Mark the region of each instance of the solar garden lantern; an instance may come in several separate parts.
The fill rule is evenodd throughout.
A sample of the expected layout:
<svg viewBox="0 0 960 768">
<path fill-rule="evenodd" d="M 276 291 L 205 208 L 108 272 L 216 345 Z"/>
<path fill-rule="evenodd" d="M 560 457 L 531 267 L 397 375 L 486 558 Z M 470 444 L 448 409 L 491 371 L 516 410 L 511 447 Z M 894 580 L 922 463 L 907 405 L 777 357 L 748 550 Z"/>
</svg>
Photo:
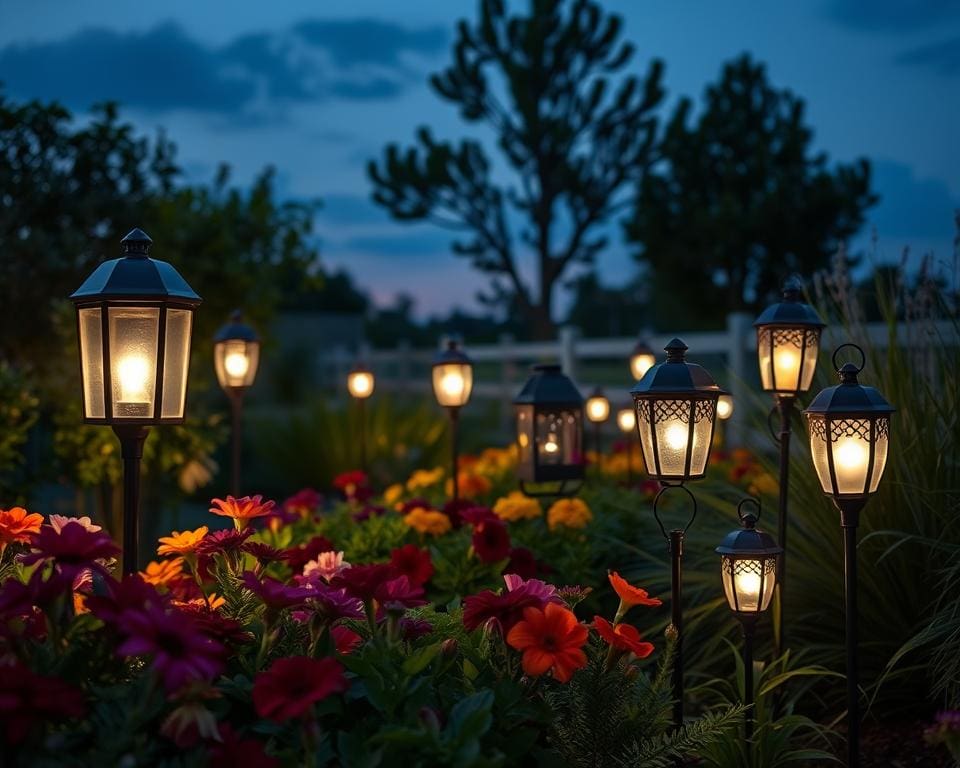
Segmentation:
<svg viewBox="0 0 960 768">
<path fill-rule="evenodd" d="M 122 257 L 101 263 L 71 296 L 77 310 L 84 423 L 110 425 L 120 440 L 124 474 L 123 531 L 123 574 L 137 572 L 140 468 L 144 441 L 152 425 L 179 424 L 184 421 L 193 314 L 201 299 L 170 264 L 148 257 L 151 240 L 141 229 L 134 229 L 122 239 Z"/>
<path fill-rule="evenodd" d="M 446 348 L 435 356 L 432 368 L 432 380 L 434 393 L 438 403 L 448 411 L 451 427 L 452 481 L 452 498 L 456 501 L 459 497 L 458 456 L 458 431 L 459 411 L 469 400 L 472 389 L 473 377 L 472 361 L 463 351 L 456 340 L 447 341 Z"/>
<path fill-rule="evenodd" d="M 584 400 L 572 380 L 563 373 L 559 365 L 535 365 L 532 374 L 514 400 L 519 455 L 518 470 L 521 491 L 529 496 L 561 496 L 570 495 L 578 490 L 584 478 L 584 465 L 582 455 L 582 435 Z M 543 484 L 558 485 L 554 490 L 546 491 L 542 489 Z"/>
<path fill-rule="evenodd" d="M 361 461 L 361 468 L 365 473 L 367 470 L 367 444 L 365 406 L 365 402 L 373 393 L 375 385 L 375 378 L 373 373 L 364 363 L 357 363 L 347 375 L 347 385 L 349 394 L 357 404 L 359 421 Z"/>
<path fill-rule="evenodd" d="M 645 374 L 656 362 L 656 357 L 654 351 L 645 340 L 640 339 L 633 348 L 630 358 L 630 369 L 635 381 L 639 381 Z"/>
<path fill-rule="evenodd" d="M 229 322 L 220 328 L 214 336 L 214 363 L 218 382 L 230 399 L 232 420 L 232 447 L 231 492 L 239 497 L 240 485 L 242 434 L 241 430 L 244 393 L 255 381 L 259 361 L 260 341 L 254 329 L 242 322 L 242 313 L 236 309 L 232 314 Z"/>
<path fill-rule="evenodd" d="M 769 607 L 777 580 L 777 562 L 782 550 L 770 535 L 757 529 L 756 524 L 759 518 L 760 506 L 756 499 L 746 498 L 738 506 L 738 515 L 742 527 L 728 534 L 716 551 L 721 557 L 721 575 L 724 592 L 729 606 L 741 623 L 744 636 L 743 652 L 745 705 L 745 738 L 750 741 L 753 729 L 753 652 L 755 628 L 758 617 Z M 757 506 L 757 513 L 743 513 L 743 506 L 749 502 Z"/>
<path fill-rule="evenodd" d="M 602 444 L 601 428 L 602 424 L 608 420 L 610 413 L 610 403 L 604 394 L 602 388 L 596 387 L 586 402 L 586 414 L 589 421 L 594 425 L 595 445 L 595 449 L 597 456 L 597 462 L 599 466 Z"/>
<path fill-rule="evenodd" d="M 683 724 L 682 587 L 682 561 L 684 536 L 696 517 L 696 503 L 692 493 L 683 485 L 687 481 L 701 478 L 705 475 L 712 444 L 719 397 L 725 393 L 702 366 L 686 362 L 685 355 L 688 348 L 680 339 L 675 338 L 666 345 L 666 360 L 649 369 L 631 391 L 636 409 L 636 422 L 644 461 L 648 474 L 663 486 L 656 496 L 653 505 L 654 516 L 668 545 L 671 556 L 672 623 L 676 632 L 676 659 L 673 672 L 674 703 L 674 723 L 678 728 Z M 685 491 L 692 504 L 692 513 L 685 527 L 667 531 L 658 515 L 658 504 L 663 494 L 671 488 L 679 488 Z"/>
<path fill-rule="evenodd" d="M 778 543 L 781 548 L 787 549 L 789 466 L 789 454 L 791 435 L 791 419 L 796 398 L 811 386 L 817 363 L 821 334 L 825 325 L 813 307 L 803 301 L 800 282 L 792 277 L 784 285 L 781 301 L 766 308 L 753 324 L 757 330 L 758 358 L 762 388 L 773 393 L 780 422 L 779 433 L 773 435 L 780 448 L 778 518 Z M 781 557 L 780 564 L 777 613 L 780 618 L 780 631 L 776 633 L 777 655 L 782 653 L 785 635 L 782 618 L 786 582 L 785 557 Z"/>
<path fill-rule="evenodd" d="M 630 441 L 630 435 L 635 432 L 637 426 L 636 421 L 636 413 L 633 407 L 621 409 L 617 412 L 617 424 L 619 429 L 625 436 L 627 441 L 626 445 L 627 459 L 627 485 L 632 487 L 633 483 L 633 447 Z"/>
<path fill-rule="evenodd" d="M 857 612 L 857 570 L 856 555 L 859 514 L 871 495 L 876 492 L 887 461 L 891 415 L 895 410 L 875 388 L 861 385 L 858 378 L 866 360 L 861 348 L 853 344 L 843 344 L 833 354 L 833 365 L 837 369 L 837 355 L 844 348 L 857 349 L 861 357 L 860 367 L 848 362 L 838 369 L 841 384 L 821 390 L 804 412 L 808 420 L 811 455 L 823 492 L 832 498 L 840 513 L 844 539 L 845 609 L 847 666 L 848 767 L 859 764 L 859 714 Z"/>
</svg>

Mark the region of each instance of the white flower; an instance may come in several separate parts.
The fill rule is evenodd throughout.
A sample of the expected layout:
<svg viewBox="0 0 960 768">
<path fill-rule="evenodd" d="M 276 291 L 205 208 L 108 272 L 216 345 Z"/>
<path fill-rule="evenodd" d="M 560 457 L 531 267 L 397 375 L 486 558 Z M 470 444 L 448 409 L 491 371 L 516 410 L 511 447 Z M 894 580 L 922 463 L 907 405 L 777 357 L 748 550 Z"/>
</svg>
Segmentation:
<svg viewBox="0 0 960 768">
<path fill-rule="evenodd" d="M 68 523 L 76 523 L 82 525 L 88 532 L 97 532 L 102 530 L 102 527 L 92 523 L 91 518 L 87 516 L 79 517 L 70 517 L 54 514 L 50 514 L 48 521 L 49 525 L 56 531 L 60 533 L 63 527 Z"/>
<path fill-rule="evenodd" d="M 346 568 L 350 567 L 350 563 L 343 560 L 344 555 L 343 551 L 335 552 L 331 551 L 321 552 L 316 560 L 309 561 L 304 567 L 303 572 L 303 577 L 319 577 L 329 582 L 334 577 Z"/>
</svg>

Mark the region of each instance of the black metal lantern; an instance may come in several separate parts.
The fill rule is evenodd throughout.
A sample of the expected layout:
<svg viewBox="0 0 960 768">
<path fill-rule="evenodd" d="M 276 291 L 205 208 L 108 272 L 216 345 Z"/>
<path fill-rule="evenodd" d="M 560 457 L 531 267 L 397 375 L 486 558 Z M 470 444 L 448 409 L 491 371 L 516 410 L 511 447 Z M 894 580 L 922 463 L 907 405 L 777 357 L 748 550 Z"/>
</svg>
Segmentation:
<svg viewBox="0 0 960 768">
<path fill-rule="evenodd" d="M 435 396 L 439 404 L 448 410 L 451 426 L 452 484 L 452 498 L 456 501 L 459 497 L 459 481 L 458 460 L 459 436 L 458 432 L 459 410 L 468 402 L 472 391 L 473 377 L 472 361 L 463 351 L 456 340 L 447 341 L 446 348 L 435 356 L 432 367 L 432 382 Z"/>
<path fill-rule="evenodd" d="M 538 365 L 533 367 L 533 373 L 514 400 L 519 455 L 518 476 L 522 490 L 529 495 L 561 495 L 575 491 L 567 488 L 567 484 L 573 482 L 579 486 L 584 476 L 584 465 L 582 451 L 583 397 L 569 377 L 563 374 L 560 365 Z M 560 491 L 542 494 L 527 489 L 526 484 L 560 483 Z"/>
<path fill-rule="evenodd" d="M 861 356 L 861 366 L 848 363 L 838 369 L 841 384 L 821 390 L 805 411 L 808 421 L 812 459 L 824 493 L 831 497 L 841 514 L 841 526 L 844 534 L 845 616 L 847 663 L 847 765 L 856 766 L 859 760 L 859 720 L 857 586 L 857 530 L 860 512 L 870 496 L 876 491 L 886 465 L 890 432 L 890 416 L 895 410 L 875 388 L 861 385 L 857 379 L 866 362 L 862 349 L 852 344 L 844 344 L 833 353 L 833 365 L 837 370 L 837 354 L 844 348 L 858 349 Z"/>
<path fill-rule="evenodd" d="M 219 384 L 228 393 L 234 390 L 245 390 L 254 384 L 259 362 L 260 340 L 253 328 L 243 322 L 240 310 L 235 310 L 232 314 L 229 322 L 220 328 L 214 336 L 214 359 L 215 369 Z"/>
<path fill-rule="evenodd" d="M 688 348 L 681 340 L 675 338 L 665 348 L 667 359 L 649 370 L 631 391 L 637 412 L 637 424 L 644 461 L 649 475 L 663 483 L 674 484 L 702 478 L 706 472 L 717 414 L 717 401 L 724 393 L 706 370 L 698 365 L 686 362 L 685 355 Z"/>
<path fill-rule="evenodd" d="M 133 229 L 122 241 L 122 257 L 101 263 L 71 297 L 77 310 L 84 422 L 112 426 L 120 441 L 124 473 L 123 534 L 123 574 L 137 571 L 140 459 L 149 427 L 156 424 L 178 424 L 184 421 L 193 314 L 201 299 L 170 264 L 148 257 L 151 240 L 141 229 Z"/>
<path fill-rule="evenodd" d="M 649 369 L 655 365 L 656 361 L 656 357 L 655 352 L 649 344 L 644 340 L 640 339 L 633 348 L 630 358 L 630 369 L 635 381 L 639 381 Z"/>
<path fill-rule="evenodd" d="M 825 325 L 812 306 L 802 301 L 800 283 L 790 279 L 784 286 L 781 301 L 766 308 L 753 324 L 757 330 L 758 358 L 763 390 L 774 392 L 777 396 L 793 397 L 808 390 L 813 378 L 817 362 L 821 333 Z"/>
</svg>

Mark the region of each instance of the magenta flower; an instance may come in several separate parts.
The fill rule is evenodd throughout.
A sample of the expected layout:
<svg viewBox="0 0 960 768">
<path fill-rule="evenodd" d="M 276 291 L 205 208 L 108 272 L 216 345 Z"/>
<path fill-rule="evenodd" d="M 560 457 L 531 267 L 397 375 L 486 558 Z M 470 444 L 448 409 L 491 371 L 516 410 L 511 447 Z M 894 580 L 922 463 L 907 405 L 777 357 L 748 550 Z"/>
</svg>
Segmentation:
<svg viewBox="0 0 960 768">
<path fill-rule="evenodd" d="M 118 625 L 126 638 L 116 649 L 119 654 L 127 656 L 151 656 L 154 668 L 161 677 L 168 693 L 175 693 L 188 683 L 197 680 L 211 681 L 222 669 L 223 646 L 203 632 L 186 614 L 176 611 L 168 611 L 154 603 L 143 608 L 124 611 L 118 618 Z"/>
<path fill-rule="evenodd" d="M 278 610 L 295 606 L 300 606 L 312 595 L 312 591 L 309 587 L 301 586 L 290 586 L 270 577 L 260 577 L 252 571 L 245 571 L 242 580 L 243 586 L 256 595 L 271 609 Z"/>
<path fill-rule="evenodd" d="M 363 619 L 363 605 L 361 601 L 349 595 L 345 589 L 331 587 L 325 584 L 318 583 L 307 586 L 309 594 L 304 610 L 293 611 L 293 617 L 299 621 L 308 621 L 311 617 L 316 616 L 323 618 L 326 622 L 333 622 L 340 619 Z"/>
<path fill-rule="evenodd" d="M 366 603 L 373 599 L 377 598 L 377 593 L 385 582 L 389 581 L 393 575 L 393 570 L 391 564 L 371 564 L 367 565 L 354 565 L 344 570 L 332 580 L 332 586 L 345 588 L 347 593 Z"/>
<path fill-rule="evenodd" d="M 79 572 L 86 568 L 108 575 L 104 562 L 115 557 L 119 553 L 119 549 L 107 535 L 101 531 L 90 531 L 78 522 L 69 521 L 58 530 L 49 525 L 44 525 L 33 540 L 33 551 L 22 557 L 21 562 L 25 565 L 53 561 L 62 573 L 71 579 Z"/>
<path fill-rule="evenodd" d="M 92 614 L 106 623 L 116 625 L 120 622 L 120 617 L 128 612 L 145 609 L 149 607 L 163 608 L 166 604 L 167 598 L 159 593 L 154 586 L 146 583 L 139 574 L 125 576 L 121 582 L 108 581 L 109 594 L 105 596 L 92 595 L 86 598 L 86 604 Z"/>
<path fill-rule="evenodd" d="M 196 546 L 195 551 L 199 556 L 208 557 L 220 552 L 224 553 L 240 551 L 244 546 L 246 541 L 255 531 L 251 527 L 240 530 L 233 528 L 209 532 Z"/>
<path fill-rule="evenodd" d="M 551 602 L 562 604 L 562 599 L 558 593 L 556 587 L 534 578 L 526 580 L 515 574 L 505 574 L 503 577 L 508 592 L 512 592 L 521 590 L 542 600 L 544 603 Z"/>
<path fill-rule="evenodd" d="M 83 716 L 86 710 L 83 692 L 55 677 L 40 676 L 18 662 L 0 666 L 0 725 L 5 746 L 12 747 L 24 741 L 36 725 L 50 721 Z M 13 758 L 12 754 L 5 751 L 8 756 Z"/>
<path fill-rule="evenodd" d="M 404 608 L 425 605 L 427 601 L 423 599 L 424 591 L 422 586 L 412 584 L 406 575 L 402 575 L 382 583 L 375 593 L 375 598 L 383 607 L 394 607 L 398 606 Z"/>
</svg>

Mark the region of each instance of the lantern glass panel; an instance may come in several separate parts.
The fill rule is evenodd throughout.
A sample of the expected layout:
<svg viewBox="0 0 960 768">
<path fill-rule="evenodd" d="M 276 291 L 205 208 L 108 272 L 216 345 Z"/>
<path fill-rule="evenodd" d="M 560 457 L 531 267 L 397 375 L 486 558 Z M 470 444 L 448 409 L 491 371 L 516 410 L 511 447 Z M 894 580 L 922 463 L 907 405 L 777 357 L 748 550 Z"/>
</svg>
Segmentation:
<svg viewBox="0 0 960 768">
<path fill-rule="evenodd" d="M 579 462 L 579 437 L 578 420 L 573 412 L 567 409 L 555 412 L 541 412 L 536 415 L 536 435 L 537 463 L 542 466 L 551 466 L 573 464 Z"/>
<path fill-rule="evenodd" d="M 156 386 L 157 354 L 159 331 L 159 307 L 108 307 L 108 312 L 113 418 L 148 419 L 154 417 L 154 403 Z"/>
<path fill-rule="evenodd" d="M 533 414 L 533 405 L 525 405 L 516 407 L 517 421 L 517 440 L 519 456 L 518 460 L 521 467 L 531 465 L 533 456 L 532 447 L 534 443 Z"/>
<path fill-rule="evenodd" d="M 93 308 L 83 308 L 78 310 L 84 413 L 86 418 L 103 419 L 107 416 L 105 407 L 104 390 L 104 374 L 102 340 L 102 310 L 98 307 Z"/>
<path fill-rule="evenodd" d="M 216 373 L 221 387 L 248 387 L 252 385 L 257 371 L 259 356 L 259 342 L 239 339 L 230 339 L 216 343 L 214 351 Z"/>
<path fill-rule="evenodd" d="M 192 320 L 193 312 L 189 310 L 169 308 L 166 314 L 166 333 L 165 337 L 161 418 L 183 418 L 184 414 L 190 352 Z"/>
<path fill-rule="evenodd" d="M 631 372 L 636 380 L 640 380 L 649 369 L 655 364 L 656 360 L 654 354 L 644 353 L 632 355 L 630 362 Z"/>
<path fill-rule="evenodd" d="M 725 595 L 731 610 L 743 613 L 755 613 L 767 610 L 773 595 L 776 579 L 776 557 L 739 557 L 723 556 L 721 562 L 722 579 Z"/>
<path fill-rule="evenodd" d="M 352 397 L 359 399 L 364 399 L 371 396 L 374 390 L 375 383 L 373 374 L 367 371 L 354 371 L 348 374 L 348 390 Z"/>
<path fill-rule="evenodd" d="M 889 422 L 887 418 L 876 419 L 875 442 L 871 444 L 871 418 L 833 419 L 811 416 L 809 421 L 812 458 L 823 490 L 827 494 L 852 495 L 875 492 L 884 470 L 887 456 Z M 832 483 L 828 450 L 832 454 L 833 466 L 836 478 L 836 489 Z M 869 485 L 867 483 L 867 473 L 870 468 L 871 446 L 874 451 L 873 469 Z M 827 439 L 828 427 L 830 435 L 829 443 Z"/>
<path fill-rule="evenodd" d="M 441 406 L 450 407 L 459 407 L 465 405 L 469 399 L 472 388 L 472 366 L 464 363 L 445 363 L 433 366 L 433 386 L 436 399 Z"/>
<path fill-rule="evenodd" d="M 819 349 L 820 329 L 760 328 L 758 332 L 758 356 L 763 389 L 769 391 L 794 392 L 806 392 L 811 385 L 816 366 Z"/>
<path fill-rule="evenodd" d="M 654 468 L 653 475 L 667 477 L 693 477 L 702 475 L 705 471 L 710 449 L 714 417 L 715 403 L 710 400 L 673 399 L 669 400 L 640 401 L 638 405 L 639 429 L 646 466 Z M 653 406 L 653 422 L 651 430 L 650 415 L 650 401 Z M 690 424 L 691 408 L 693 413 L 692 445 Z M 686 466 L 688 451 L 690 455 L 689 473 Z M 653 449 L 656 440 L 656 453 Z"/>
</svg>

